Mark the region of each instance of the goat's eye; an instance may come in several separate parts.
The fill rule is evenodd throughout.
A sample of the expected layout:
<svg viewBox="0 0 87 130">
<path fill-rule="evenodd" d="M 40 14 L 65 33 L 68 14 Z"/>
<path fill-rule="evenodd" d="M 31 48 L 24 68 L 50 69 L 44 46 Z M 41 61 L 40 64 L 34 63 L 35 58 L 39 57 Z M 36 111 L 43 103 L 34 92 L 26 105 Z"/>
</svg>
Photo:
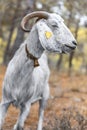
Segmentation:
<svg viewBox="0 0 87 130">
<path fill-rule="evenodd" d="M 56 24 L 51 25 L 56 28 L 58 28 L 58 25 Z"/>
</svg>

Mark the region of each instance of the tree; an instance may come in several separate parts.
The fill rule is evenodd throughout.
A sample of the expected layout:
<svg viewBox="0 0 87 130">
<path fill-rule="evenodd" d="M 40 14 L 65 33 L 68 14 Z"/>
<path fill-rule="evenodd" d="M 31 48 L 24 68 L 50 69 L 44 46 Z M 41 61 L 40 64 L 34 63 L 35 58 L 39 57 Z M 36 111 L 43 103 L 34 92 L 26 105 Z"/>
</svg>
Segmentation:
<svg viewBox="0 0 87 130">
<path fill-rule="evenodd" d="M 3 62 L 6 66 L 8 64 L 9 58 L 10 54 L 9 56 L 11 42 L 12 37 L 15 27 L 15 21 L 18 16 L 18 12 L 17 14 L 18 10 L 19 6 L 20 8 L 20 1 L 18 1 L 16 5 L 16 7 L 14 11 L 14 14 L 11 21 L 12 21 L 11 24 L 9 32 L 8 40 L 6 48 L 4 54 L 4 58 Z M 11 4 L 10 5 L 11 7 Z"/>
<path fill-rule="evenodd" d="M 87 10 L 83 12 L 83 8 L 85 7 L 85 3 L 87 6 L 87 2 L 84 0 L 83 1 L 79 0 L 75 1 L 76 0 L 70 1 L 72 0 L 66 0 L 65 5 L 67 8 L 69 14 L 68 17 L 68 21 L 67 19 L 68 23 L 67 21 L 68 25 L 69 28 L 74 27 L 75 28 L 74 31 L 74 35 L 77 41 L 78 41 L 78 35 L 79 27 L 80 19 L 83 13 L 84 15 L 87 11 Z M 72 63 L 75 52 L 71 52 L 73 53 L 70 53 L 69 58 L 69 76 L 71 73 L 72 67 Z"/>
<path fill-rule="evenodd" d="M 15 4 L 15 10 L 13 7 L 12 10 L 14 13 L 12 14 L 12 18 L 10 28 L 8 39 L 7 45 L 5 50 L 4 57 L 4 64 L 7 65 L 9 61 L 13 56 L 15 52 L 19 47 L 22 42 L 23 42 L 24 38 L 24 30 L 23 32 L 20 26 L 21 19 L 22 19 L 25 14 L 26 16 L 26 12 L 27 13 L 34 11 L 35 4 L 35 0 L 27 0 L 24 2 L 23 0 L 22 2 L 19 0 L 20 1 L 16 1 Z M 17 28 L 17 33 L 16 38 L 13 44 L 11 41 L 14 31 L 15 28 Z M 17 20 L 18 18 L 18 23 L 16 22 Z M 11 3 L 10 4 L 11 6 Z"/>
</svg>

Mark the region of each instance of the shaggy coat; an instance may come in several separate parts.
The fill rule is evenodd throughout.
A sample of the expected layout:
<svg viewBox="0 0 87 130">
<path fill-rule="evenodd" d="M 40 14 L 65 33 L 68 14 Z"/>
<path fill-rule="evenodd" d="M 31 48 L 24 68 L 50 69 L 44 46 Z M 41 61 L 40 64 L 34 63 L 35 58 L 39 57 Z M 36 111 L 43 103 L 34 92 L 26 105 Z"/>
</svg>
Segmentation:
<svg viewBox="0 0 87 130">
<path fill-rule="evenodd" d="M 44 19 L 39 19 L 32 28 L 26 40 L 21 45 L 10 62 L 7 68 L 7 69 L 3 83 L 2 102 L 1 100 L 0 109 L 0 130 L 2 129 L 3 122 L 7 111 L 8 107 L 12 104 L 17 107 L 20 108 L 20 114 L 18 119 L 13 129 L 16 130 L 23 130 L 24 124 L 25 121 L 28 115 L 30 110 L 31 104 L 37 101 L 39 101 L 40 108 L 39 109 L 39 120 L 37 130 L 42 130 L 42 125 L 44 114 L 44 110 L 46 106 L 46 103 L 49 97 L 49 86 L 48 82 L 50 73 L 48 65 L 47 58 L 45 52 L 45 50 L 50 52 L 59 53 L 69 53 L 76 48 L 76 42 L 73 36 L 70 31 L 65 25 L 62 18 L 58 15 L 45 12 L 45 13 L 41 11 L 42 12 L 36 12 L 27 16 L 26 15 L 23 23 L 25 23 L 25 19 L 28 20 L 28 19 L 31 15 L 36 16 L 36 14 L 40 15 L 45 16 Z M 38 67 L 34 67 L 34 60 L 28 57 L 27 58 L 26 48 L 25 50 L 26 44 L 30 54 L 31 54 L 38 59 L 39 65 Z M 23 29 L 25 29 L 24 26 Z"/>
</svg>

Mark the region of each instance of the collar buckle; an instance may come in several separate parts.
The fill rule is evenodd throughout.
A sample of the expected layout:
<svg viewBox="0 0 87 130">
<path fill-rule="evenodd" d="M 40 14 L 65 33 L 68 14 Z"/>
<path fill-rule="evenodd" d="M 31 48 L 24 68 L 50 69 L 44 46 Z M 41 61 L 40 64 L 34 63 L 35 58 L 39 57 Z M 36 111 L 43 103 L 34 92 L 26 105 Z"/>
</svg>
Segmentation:
<svg viewBox="0 0 87 130">
<path fill-rule="evenodd" d="M 27 47 L 27 43 L 25 46 L 25 50 L 28 58 L 29 58 L 34 61 L 34 67 L 38 67 L 39 65 L 38 59 L 31 54 L 30 53 Z"/>
</svg>

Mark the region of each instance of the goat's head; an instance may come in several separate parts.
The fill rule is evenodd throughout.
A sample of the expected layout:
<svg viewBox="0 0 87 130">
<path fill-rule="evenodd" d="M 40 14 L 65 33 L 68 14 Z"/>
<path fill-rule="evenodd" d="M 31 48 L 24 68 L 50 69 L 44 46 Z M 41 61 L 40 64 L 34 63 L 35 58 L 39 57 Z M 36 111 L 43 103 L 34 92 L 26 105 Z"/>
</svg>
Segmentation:
<svg viewBox="0 0 87 130">
<path fill-rule="evenodd" d="M 45 12 L 43 11 L 37 11 L 26 15 L 23 19 L 21 23 L 22 29 L 25 31 L 29 31 L 25 26 L 26 24 L 31 18 L 38 17 L 38 21 L 35 24 L 37 31 L 39 39 L 41 44 L 44 49 L 51 52 L 62 53 L 68 53 L 75 49 L 76 47 L 76 41 L 69 29 L 68 29 L 64 23 L 64 21 L 58 14 Z"/>
</svg>

